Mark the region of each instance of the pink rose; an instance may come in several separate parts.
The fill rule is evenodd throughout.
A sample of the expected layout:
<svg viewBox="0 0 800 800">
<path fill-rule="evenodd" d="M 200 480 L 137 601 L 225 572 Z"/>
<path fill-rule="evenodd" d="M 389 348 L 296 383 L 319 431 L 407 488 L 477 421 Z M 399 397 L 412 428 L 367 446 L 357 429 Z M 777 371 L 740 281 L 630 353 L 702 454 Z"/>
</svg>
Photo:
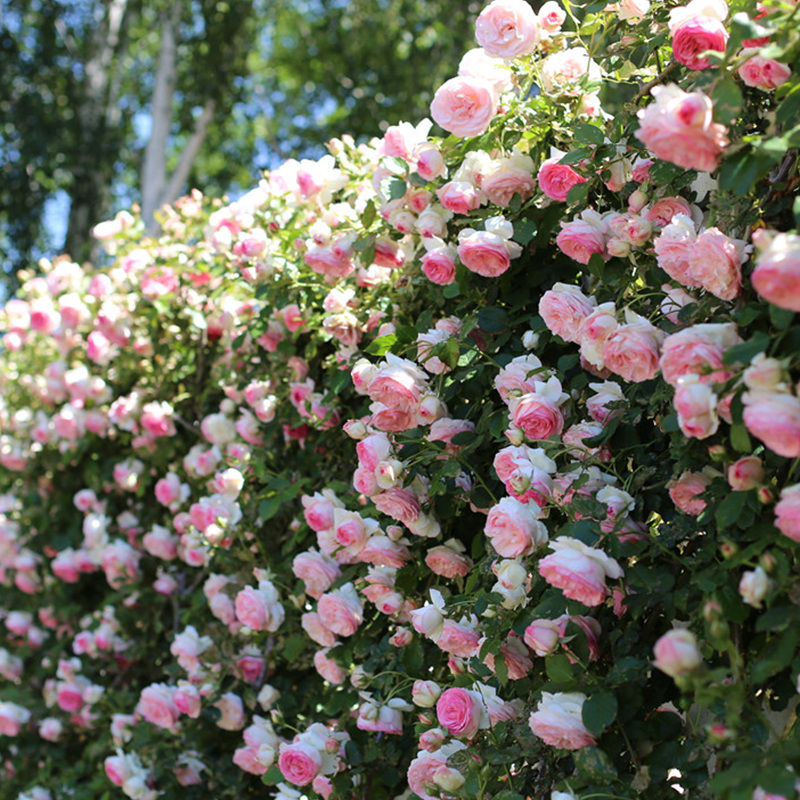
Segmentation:
<svg viewBox="0 0 800 800">
<path fill-rule="evenodd" d="M 419 405 L 426 380 L 424 374 L 416 365 L 411 362 L 388 353 L 387 360 L 378 368 L 367 387 L 367 392 L 371 400 L 382 404 L 389 409 L 408 412 L 415 412 Z"/>
<path fill-rule="evenodd" d="M 701 92 L 686 93 L 674 84 L 664 86 L 655 86 L 651 91 L 657 102 L 638 112 L 640 127 L 636 135 L 656 157 L 668 161 L 686 169 L 694 169 L 704 172 L 713 172 L 718 165 L 723 151 L 728 144 L 726 127 L 712 121 L 712 101 Z"/>
<path fill-rule="evenodd" d="M 451 181 L 436 190 L 437 197 L 444 208 L 452 213 L 466 215 L 480 207 L 482 199 L 480 191 L 474 184 L 467 181 Z"/>
<path fill-rule="evenodd" d="M 726 474 L 729 485 L 735 491 L 745 491 L 753 489 L 764 483 L 766 476 L 762 460 L 757 456 L 747 456 L 739 459 L 729 466 Z"/>
<path fill-rule="evenodd" d="M 341 685 L 345 681 L 347 674 L 338 664 L 336 661 L 327 656 L 327 651 L 323 650 L 314 654 L 314 666 L 318 674 L 325 680 L 334 685 Z"/>
<path fill-rule="evenodd" d="M 712 391 L 708 384 L 701 383 L 695 375 L 679 378 L 672 403 L 678 415 L 678 420 L 681 431 L 689 438 L 706 439 L 717 431 L 719 424 L 719 420 L 716 412 L 718 401 L 717 395 Z"/>
<path fill-rule="evenodd" d="M 745 406 L 743 417 L 745 425 L 751 434 L 762 441 L 770 450 L 787 458 L 795 458 L 800 456 L 800 399 L 792 395 L 783 393 L 764 393 L 745 394 L 744 398 Z"/>
<path fill-rule="evenodd" d="M 614 333 L 606 340 L 602 350 L 602 361 L 608 369 L 626 380 L 637 383 L 652 379 L 657 374 L 659 366 L 660 344 L 665 335 L 642 317 L 631 323 L 619 326 Z"/>
<path fill-rule="evenodd" d="M 330 647 L 335 643 L 336 639 L 335 634 L 324 624 L 320 615 L 316 612 L 307 612 L 301 615 L 301 626 L 313 641 L 323 647 Z"/>
<path fill-rule="evenodd" d="M 561 222 L 562 229 L 556 238 L 556 244 L 567 256 L 582 264 L 588 264 L 592 255 L 598 254 L 607 260 L 606 239 L 606 229 L 603 223 L 594 218 L 590 221 L 577 217 L 570 222 Z"/>
<path fill-rule="evenodd" d="M 644 208 L 642 212 L 645 219 L 651 223 L 656 229 L 661 229 L 670 224 L 675 216 L 680 214 L 692 219 L 692 210 L 690 204 L 684 198 L 672 196 L 660 198 L 652 204 Z"/>
<path fill-rule="evenodd" d="M 175 689 L 172 695 L 172 701 L 179 712 L 193 718 L 199 717 L 202 705 L 202 701 L 199 691 L 196 686 L 186 683 Z"/>
<path fill-rule="evenodd" d="M 426 277 L 433 283 L 437 285 L 447 285 L 453 283 L 456 277 L 455 250 L 450 247 L 440 247 L 429 251 L 421 257 L 422 270 Z"/>
<path fill-rule="evenodd" d="M 446 81 L 436 92 L 430 107 L 432 119 L 445 130 L 460 138 L 469 138 L 478 136 L 485 132 L 497 113 L 498 107 L 498 96 L 493 85 L 483 79 L 459 76 Z"/>
<path fill-rule="evenodd" d="M 521 248 L 515 243 L 489 230 L 481 231 L 470 229 L 464 229 L 459 235 L 458 255 L 463 264 L 471 271 L 484 277 L 494 278 L 499 276 L 508 270 L 512 258 L 518 257 L 521 253 Z"/>
<path fill-rule="evenodd" d="M 572 187 L 587 181 L 569 165 L 559 163 L 562 156 L 556 156 L 543 162 L 537 174 L 537 180 L 542 191 L 547 197 L 560 202 L 565 202 L 569 191 Z"/>
<path fill-rule="evenodd" d="M 519 166 L 504 165 L 499 168 L 483 176 L 481 183 L 481 190 L 491 203 L 506 208 L 510 205 L 514 195 L 518 195 L 523 203 L 533 195 L 536 185 L 529 171 Z"/>
<path fill-rule="evenodd" d="M 720 325 L 706 324 L 695 325 L 666 337 L 663 343 L 660 363 L 663 379 L 672 386 L 677 386 L 679 379 L 689 375 L 696 375 L 702 383 L 723 383 L 733 374 L 723 366 L 723 358 L 725 350 L 741 341 L 734 323 Z"/>
<path fill-rule="evenodd" d="M 537 619 L 528 625 L 524 633 L 525 644 L 539 656 L 544 656 L 552 654 L 558 646 L 566 628 L 566 621 L 546 619 Z"/>
<path fill-rule="evenodd" d="M 728 38 L 728 33 L 723 23 L 719 20 L 712 17 L 696 16 L 686 20 L 672 29 L 672 45 L 674 58 L 680 63 L 693 70 L 700 70 L 708 68 L 711 63 L 707 58 L 702 58 L 701 54 L 706 51 L 724 52 Z"/>
<path fill-rule="evenodd" d="M 706 508 L 706 501 L 701 497 L 711 481 L 705 474 L 685 471 L 676 479 L 669 482 L 667 486 L 671 500 L 680 511 L 689 515 L 697 516 Z"/>
<path fill-rule="evenodd" d="M 513 558 L 530 554 L 547 542 L 548 538 L 546 527 L 536 517 L 529 504 L 525 504 L 512 497 L 505 497 L 493 506 L 488 514 L 484 530 L 498 554 L 505 558 Z"/>
<path fill-rule="evenodd" d="M 684 629 L 673 629 L 659 638 L 654 647 L 654 666 L 674 678 L 689 674 L 702 665 L 702 659 L 695 636 L 691 631 Z"/>
<path fill-rule="evenodd" d="M 322 765 L 322 757 L 318 749 L 304 742 L 296 742 L 292 744 L 281 743 L 278 764 L 280 770 L 285 780 L 297 786 L 304 786 L 312 782 L 320 772 Z"/>
<path fill-rule="evenodd" d="M 524 432 L 526 438 L 532 441 L 547 439 L 551 436 L 560 434 L 563 429 L 565 422 L 563 414 L 557 402 L 549 396 L 533 393 L 526 393 L 519 397 L 510 398 L 509 409 L 513 423 Z"/>
<path fill-rule="evenodd" d="M 116 786 L 120 787 L 133 775 L 127 760 L 124 756 L 108 756 L 104 762 L 104 771 L 109 780 Z"/>
<path fill-rule="evenodd" d="M 446 578 L 465 577 L 469 572 L 473 564 L 472 560 L 462 553 L 447 545 L 440 545 L 430 549 L 425 558 L 426 565 L 436 574 Z"/>
<path fill-rule="evenodd" d="M 796 542 L 800 542 L 800 483 L 782 489 L 779 502 L 775 505 L 775 526 L 786 536 Z"/>
<path fill-rule="evenodd" d="M 560 283 L 556 283 L 551 290 L 546 291 L 539 302 L 538 310 L 549 330 L 566 341 L 573 342 L 579 342 L 581 324 L 595 309 L 595 300 L 586 297 L 577 286 Z"/>
<path fill-rule="evenodd" d="M 598 549 L 590 547 L 580 541 L 561 536 L 549 545 L 555 551 L 539 562 L 538 568 L 539 572 L 549 584 L 562 590 L 566 597 L 576 600 L 588 606 L 595 606 L 603 603 L 608 593 L 606 578 L 620 578 L 624 573 L 617 562 Z"/>
<path fill-rule="evenodd" d="M 603 350 L 606 342 L 616 331 L 619 326 L 617 319 L 616 309 L 613 302 L 601 304 L 589 315 L 582 322 L 579 333 L 579 339 L 581 356 L 588 362 L 596 367 L 604 368 L 603 355 Z"/>
<path fill-rule="evenodd" d="M 582 720 L 582 708 L 587 696 L 580 693 L 551 693 L 543 692 L 536 711 L 532 713 L 529 719 L 529 725 L 533 733 L 550 746 L 571 750 L 576 750 L 586 746 L 596 745 L 596 739 L 586 728 Z"/>
<path fill-rule="evenodd" d="M 763 91 L 772 91 L 787 81 L 791 76 L 791 70 L 786 64 L 758 55 L 758 50 L 754 49 L 750 51 L 742 51 L 741 55 L 745 55 L 749 52 L 753 53 L 737 70 L 738 75 L 747 86 L 759 89 Z"/>
<path fill-rule="evenodd" d="M 753 240 L 761 251 L 757 257 L 755 269 L 751 276 L 753 287 L 762 298 L 779 307 L 796 312 L 800 310 L 800 235 L 766 232 L 759 237 L 754 234 Z"/>
<path fill-rule="evenodd" d="M 284 620 L 284 610 L 278 599 L 277 591 L 269 581 L 260 581 L 258 589 L 248 586 L 238 593 L 235 600 L 235 609 L 237 618 L 242 624 L 255 631 L 276 631 Z"/>
<path fill-rule="evenodd" d="M 419 517 L 421 509 L 418 498 L 411 489 L 393 488 L 372 496 L 372 500 L 378 510 L 390 517 L 405 524 L 413 523 Z"/>
<path fill-rule="evenodd" d="M 304 262 L 316 273 L 332 277 L 345 277 L 351 274 L 355 269 L 351 250 L 352 242 L 344 239 L 321 247 L 314 243 L 304 255 Z"/>
<path fill-rule="evenodd" d="M 149 686 L 142 690 L 136 710 L 145 720 L 157 726 L 171 731 L 175 730 L 180 714 L 173 700 L 174 688 L 162 683 L 157 683 Z"/>
<path fill-rule="evenodd" d="M 434 779 L 438 773 L 447 771 L 447 755 L 440 750 L 434 753 L 421 752 L 410 762 L 407 773 L 409 788 L 423 800 L 435 800 L 442 795 Z M 435 791 L 435 796 L 428 792 Z"/>
<path fill-rule="evenodd" d="M 329 630 L 338 635 L 346 637 L 354 634 L 363 620 L 363 608 L 352 583 L 348 583 L 336 590 L 322 595 L 318 602 L 318 612 L 323 623 Z"/>
<path fill-rule="evenodd" d="M 693 283 L 688 285 L 694 285 L 705 289 L 722 300 L 733 300 L 740 294 L 742 281 L 741 264 L 745 260 L 744 241 L 730 239 L 717 228 L 713 227 L 701 232 L 690 248 L 689 259 L 689 273 Z"/>
<path fill-rule="evenodd" d="M 541 37 L 539 22 L 531 6 L 524 0 L 493 0 L 481 13 L 476 21 L 476 40 L 492 56 L 504 58 L 513 58 L 533 52 Z"/>
<path fill-rule="evenodd" d="M 306 593 L 315 599 L 319 598 L 332 584 L 341 573 L 339 565 L 332 559 L 314 550 L 298 554 L 293 561 L 293 571 L 296 577 L 304 582 Z"/>
<path fill-rule="evenodd" d="M 478 732 L 484 711 L 484 707 L 479 693 L 460 688 L 451 688 L 443 691 L 436 704 L 437 718 L 441 726 L 447 730 L 451 735 L 459 738 L 472 739 Z"/>
<path fill-rule="evenodd" d="M 548 0 L 540 8 L 538 14 L 539 22 L 543 30 L 549 33 L 555 33 L 559 32 L 566 18 L 566 13 L 556 0 Z"/>
<path fill-rule="evenodd" d="M 464 622 L 456 622 L 450 619 L 444 619 L 441 633 L 436 642 L 437 646 L 443 651 L 459 658 L 468 658 L 478 653 L 480 642 L 480 636 L 471 625 Z"/>
</svg>

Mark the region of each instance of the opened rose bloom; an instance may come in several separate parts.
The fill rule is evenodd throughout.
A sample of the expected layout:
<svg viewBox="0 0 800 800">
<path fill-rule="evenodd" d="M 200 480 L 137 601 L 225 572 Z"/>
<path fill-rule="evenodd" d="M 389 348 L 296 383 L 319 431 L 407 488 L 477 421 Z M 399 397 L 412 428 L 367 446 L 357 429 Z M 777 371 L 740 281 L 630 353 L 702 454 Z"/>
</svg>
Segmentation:
<svg viewBox="0 0 800 800">
<path fill-rule="evenodd" d="M 443 691 L 436 704 L 436 711 L 439 724 L 453 736 L 460 738 L 470 739 L 475 736 L 485 718 L 484 724 L 488 726 L 488 718 L 480 694 L 463 688 L 451 688 Z"/>
<path fill-rule="evenodd" d="M 599 549 L 590 547 L 579 540 L 561 536 L 550 543 L 550 547 L 554 552 L 540 561 L 538 568 L 539 572 L 549 584 L 562 590 L 566 597 L 576 600 L 588 606 L 597 606 L 604 602 L 608 594 L 606 578 L 622 578 L 623 571 L 619 564 Z"/>
<path fill-rule="evenodd" d="M 497 113 L 498 99 L 494 85 L 479 78 L 465 77 L 456 77 L 445 82 L 436 92 L 430 108 L 432 118 L 445 130 L 461 138 L 469 138 L 477 136 L 485 132 Z"/>
<path fill-rule="evenodd" d="M 594 735 L 588 731 L 582 720 L 582 711 L 586 696 L 579 692 L 565 693 L 553 693 L 543 692 L 536 711 L 532 713 L 529 719 L 529 725 L 533 733 L 547 744 L 551 746 L 569 750 L 574 750 L 597 744 Z"/>
<path fill-rule="evenodd" d="M 668 161 L 686 169 L 695 169 L 705 172 L 711 172 L 715 170 L 728 143 L 727 131 L 724 125 L 712 121 L 712 101 L 701 92 L 686 93 L 673 83 L 665 86 L 656 86 L 650 91 L 657 100 L 638 113 L 640 127 L 636 135 L 656 157 Z"/>
<path fill-rule="evenodd" d="M 800 310 L 800 236 L 793 234 L 776 233 L 768 231 L 758 231 L 753 234 L 753 240 L 759 250 L 756 262 L 756 267 L 751 276 L 752 284 L 759 296 L 779 307 L 796 312 Z"/>
<path fill-rule="evenodd" d="M 476 21 L 475 28 L 477 41 L 490 55 L 505 58 L 514 58 L 531 53 L 539 41 L 541 35 L 538 18 L 530 5 L 523 0 L 493 0 L 481 13 Z"/>
</svg>

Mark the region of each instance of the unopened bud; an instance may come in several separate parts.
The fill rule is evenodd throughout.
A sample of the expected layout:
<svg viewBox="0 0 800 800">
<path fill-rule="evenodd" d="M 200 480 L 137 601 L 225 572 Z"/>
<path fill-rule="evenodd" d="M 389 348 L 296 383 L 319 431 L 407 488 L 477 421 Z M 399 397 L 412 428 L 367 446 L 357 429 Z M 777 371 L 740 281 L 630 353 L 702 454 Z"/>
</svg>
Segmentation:
<svg viewBox="0 0 800 800">
<path fill-rule="evenodd" d="M 759 502 L 766 505 L 771 503 L 775 501 L 775 496 L 773 492 L 769 487 L 765 486 L 758 487 L 757 495 Z"/>
<path fill-rule="evenodd" d="M 711 459 L 715 461 L 720 461 L 725 459 L 727 455 L 726 448 L 720 444 L 716 444 L 718 445 L 713 445 L 708 448 L 708 453 Z"/>
<path fill-rule="evenodd" d="M 630 196 L 628 202 L 629 210 L 634 213 L 639 213 L 648 201 L 648 197 L 646 193 L 640 189 L 636 189 Z"/>
<path fill-rule="evenodd" d="M 720 546 L 720 552 L 723 558 L 728 559 L 734 556 L 738 552 L 738 548 L 735 544 L 728 542 L 723 542 Z"/>
</svg>

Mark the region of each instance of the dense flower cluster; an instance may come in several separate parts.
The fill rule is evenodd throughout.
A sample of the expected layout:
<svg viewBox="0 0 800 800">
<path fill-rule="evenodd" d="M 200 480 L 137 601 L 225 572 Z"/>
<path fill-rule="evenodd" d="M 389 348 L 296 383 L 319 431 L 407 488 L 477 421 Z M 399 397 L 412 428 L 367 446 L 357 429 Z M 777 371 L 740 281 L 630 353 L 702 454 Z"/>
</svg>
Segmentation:
<svg viewBox="0 0 800 800">
<path fill-rule="evenodd" d="M 65 257 L 42 261 L 0 312 L 0 585 L 0 779 L 5 797 L 28 798 L 164 797 L 405 798 L 672 797 L 677 792 L 737 800 L 794 796 L 797 779 L 797 571 L 800 560 L 800 364 L 800 238 L 798 233 L 796 8 L 787 2 L 730 13 L 724 0 L 694 0 L 681 7 L 635 0 L 586 9 L 495 0 L 476 18 L 476 43 L 432 100 L 431 117 L 450 136 L 435 139 L 431 122 L 400 123 L 365 145 L 343 136 L 321 160 L 286 161 L 239 200 L 225 204 L 193 192 L 162 212 L 160 237 L 143 237 L 140 220 L 125 211 L 94 229 L 108 253 L 108 267 L 81 267 Z"/>
</svg>

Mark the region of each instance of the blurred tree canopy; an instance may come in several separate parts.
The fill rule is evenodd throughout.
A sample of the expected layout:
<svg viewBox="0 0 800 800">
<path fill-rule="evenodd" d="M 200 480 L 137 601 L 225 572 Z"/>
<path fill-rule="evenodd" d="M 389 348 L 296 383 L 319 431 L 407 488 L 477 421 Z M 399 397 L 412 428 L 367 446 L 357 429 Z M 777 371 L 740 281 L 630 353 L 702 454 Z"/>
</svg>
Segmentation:
<svg viewBox="0 0 800 800">
<path fill-rule="evenodd" d="M 215 195 L 251 185 L 262 171 L 288 157 L 319 157 L 329 138 L 346 133 L 368 139 L 390 124 L 424 118 L 435 87 L 456 72 L 461 55 L 473 44 L 473 23 L 481 5 L 428 0 L 0 0 L 0 239 L 0 252 L 7 283 L 12 285 L 15 271 L 60 248 L 79 260 L 92 257 L 91 226 L 134 201 L 155 207 L 194 187 Z M 57 197 L 69 211 L 64 242 L 48 240 L 45 217 Z"/>
</svg>

